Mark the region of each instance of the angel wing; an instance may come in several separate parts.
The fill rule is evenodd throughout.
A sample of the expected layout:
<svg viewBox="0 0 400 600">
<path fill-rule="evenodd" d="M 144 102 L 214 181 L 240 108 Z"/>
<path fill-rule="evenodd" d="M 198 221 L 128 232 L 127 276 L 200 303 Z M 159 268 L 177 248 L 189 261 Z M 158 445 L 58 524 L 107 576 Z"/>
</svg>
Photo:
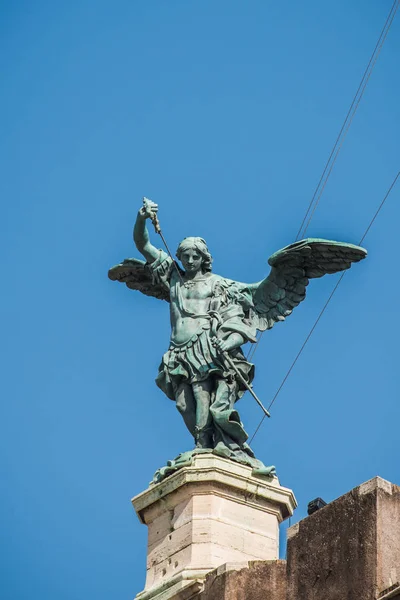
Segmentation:
<svg viewBox="0 0 400 600">
<path fill-rule="evenodd" d="M 367 251 L 361 247 L 350 244 L 321 239 L 308 238 L 292 244 L 278 251 L 269 258 L 268 262 L 272 268 L 267 278 L 260 282 L 249 286 L 252 293 L 254 308 L 251 316 L 257 329 L 261 331 L 272 328 L 275 323 L 283 320 L 292 313 L 293 309 L 305 299 L 307 286 L 310 279 L 321 277 L 326 274 L 331 274 L 348 269 L 353 262 L 358 262 L 366 257 Z"/>
<path fill-rule="evenodd" d="M 121 263 L 111 268 L 108 273 L 109 280 L 125 283 L 128 288 L 139 291 L 146 295 L 154 297 L 163 300 L 170 301 L 169 291 L 163 286 L 157 283 L 153 283 L 151 274 L 147 265 L 144 261 L 133 258 L 126 259 Z"/>
</svg>

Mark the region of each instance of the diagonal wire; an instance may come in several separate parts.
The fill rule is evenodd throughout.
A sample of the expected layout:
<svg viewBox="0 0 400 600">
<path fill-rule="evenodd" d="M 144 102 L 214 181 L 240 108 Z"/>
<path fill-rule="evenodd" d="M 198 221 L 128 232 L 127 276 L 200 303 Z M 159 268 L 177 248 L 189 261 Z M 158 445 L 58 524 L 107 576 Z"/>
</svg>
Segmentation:
<svg viewBox="0 0 400 600">
<path fill-rule="evenodd" d="M 346 116 L 326 164 L 308 207 L 296 237 L 296 242 L 300 237 L 304 237 L 317 207 L 337 159 L 346 137 L 374 68 L 395 16 L 400 4 L 400 0 L 394 0 L 386 20 L 370 58 L 359 85 Z M 250 348 L 247 356 L 247 360 L 252 360 L 261 340 L 263 332 L 258 337 L 256 343 Z M 304 226 L 308 216 L 307 224 Z"/>
<path fill-rule="evenodd" d="M 370 70 L 365 80 L 351 116 L 348 121 L 346 128 L 341 139 L 335 155 L 331 164 L 324 182 L 316 200 L 306 225 L 300 235 L 300 237 L 304 237 L 306 233 L 320 200 L 327 183 L 337 159 L 342 147 L 348 132 L 356 113 L 376 63 L 385 41 L 391 25 L 393 21 L 398 8 L 400 4 L 400 0 L 395 0 L 393 7 L 394 11 L 379 47 L 376 53 Z"/>
<path fill-rule="evenodd" d="M 399 6 L 400 0 L 394 0 L 393 4 L 380 34 L 377 42 L 369 60 L 351 104 L 322 173 L 296 236 L 296 242 L 300 237 L 304 237 L 314 213 L 317 207 L 340 151 L 354 117 L 382 48 Z M 315 201 L 315 205 L 305 227 L 304 225 Z M 321 191 L 320 189 L 321 185 L 324 180 Z"/>
<path fill-rule="evenodd" d="M 332 298 L 344 277 L 347 271 L 344 271 L 341 275 L 328 298 L 306 338 L 281 383 L 268 407 L 268 412 L 276 400 L 279 394 L 286 382 L 299 358 L 327 308 Z M 359 243 L 360 246 L 365 239 L 396 183 L 400 175 L 400 171 L 399 171 L 393 181 L 379 206 L 364 233 Z M 262 425 L 267 415 L 264 415 L 256 429 L 249 443 L 251 444 Z"/>
</svg>

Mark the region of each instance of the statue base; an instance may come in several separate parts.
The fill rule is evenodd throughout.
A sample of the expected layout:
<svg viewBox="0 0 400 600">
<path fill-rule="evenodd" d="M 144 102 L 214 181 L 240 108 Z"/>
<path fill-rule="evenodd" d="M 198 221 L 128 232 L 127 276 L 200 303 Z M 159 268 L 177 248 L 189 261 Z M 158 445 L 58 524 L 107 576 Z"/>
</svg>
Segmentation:
<svg viewBox="0 0 400 600">
<path fill-rule="evenodd" d="M 133 499 L 132 503 L 142 523 L 148 525 L 147 571 L 145 589 L 136 596 L 136 600 L 188 600 L 201 590 L 207 573 L 227 563 L 242 563 L 255 560 L 276 560 L 279 556 L 279 523 L 292 515 L 296 502 L 293 491 L 280 486 L 277 477 L 254 476 L 252 468 L 212 454 L 202 453 L 194 455 L 190 465 L 183 467 L 159 483 L 153 485 Z"/>
</svg>

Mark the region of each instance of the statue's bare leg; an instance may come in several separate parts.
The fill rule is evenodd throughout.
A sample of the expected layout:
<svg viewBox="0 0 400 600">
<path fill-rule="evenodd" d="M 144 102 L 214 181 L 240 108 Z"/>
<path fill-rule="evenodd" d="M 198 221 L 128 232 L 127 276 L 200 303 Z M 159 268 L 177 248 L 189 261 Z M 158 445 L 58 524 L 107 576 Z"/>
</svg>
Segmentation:
<svg viewBox="0 0 400 600">
<path fill-rule="evenodd" d="M 181 383 L 176 389 L 175 393 L 176 407 L 181 414 L 188 429 L 192 436 L 195 437 L 196 425 L 196 403 L 191 385 L 187 383 Z"/>
<path fill-rule="evenodd" d="M 211 395 L 213 384 L 211 378 L 203 381 L 194 383 L 192 385 L 193 393 L 196 404 L 196 416 L 195 439 L 197 448 L 213 448 L 213 436 L 212 417 L 210 413 Z"/>
</svg>

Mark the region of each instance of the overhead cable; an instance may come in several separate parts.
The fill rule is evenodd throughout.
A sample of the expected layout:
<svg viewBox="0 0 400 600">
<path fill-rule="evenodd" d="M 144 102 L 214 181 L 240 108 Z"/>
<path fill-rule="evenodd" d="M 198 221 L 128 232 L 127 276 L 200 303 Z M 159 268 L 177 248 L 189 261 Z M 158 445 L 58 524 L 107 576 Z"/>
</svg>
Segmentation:
<svg viewBox="0 0 400 600">
<path fill-rule="evenodd" d="M 317 207 L 337 159 L 366 88 L 393 21 L 400 4 L 400 0 L 394 0 L 393 4 L 378 39 L 362 77 L 335 142 L 305 214 L 296 237 L 296 241 L 304 237 Z"/>
<path fill-rule="evenodd" d="M 333 147 L 304 216 L 295 240 L 296 241 L 304 237 L 310 224 L 337 159 L 366 88 L 395 16 L 400 4 L 400 0 L 394 0 L 386 20 L 362 77 L 359 85 Z M 257 342 L 250 349 L 247 356 L 247 360 L 252 360 L 261 340 L 263 333 L 257 336 Z"/>
<path fill-rule="evenodd" d="M 267 410 L 269 411 L 275 402 L 293 369 L 308 342 L 322 317 L 346 273 L 346 271 L 344 271 L 339 278 L 311 329 L 304 341 L 286 374 L 271 401 Z M 362 244 L 390 194 L 400 176 L 400 171 L 399 171 L 393 181 L 379 206 L 364 233 L 360 240 L 359 245 Z M 250 441 L 251 444 L 265 420 L 265 414 L 256 429 Z"/>
</svg>

